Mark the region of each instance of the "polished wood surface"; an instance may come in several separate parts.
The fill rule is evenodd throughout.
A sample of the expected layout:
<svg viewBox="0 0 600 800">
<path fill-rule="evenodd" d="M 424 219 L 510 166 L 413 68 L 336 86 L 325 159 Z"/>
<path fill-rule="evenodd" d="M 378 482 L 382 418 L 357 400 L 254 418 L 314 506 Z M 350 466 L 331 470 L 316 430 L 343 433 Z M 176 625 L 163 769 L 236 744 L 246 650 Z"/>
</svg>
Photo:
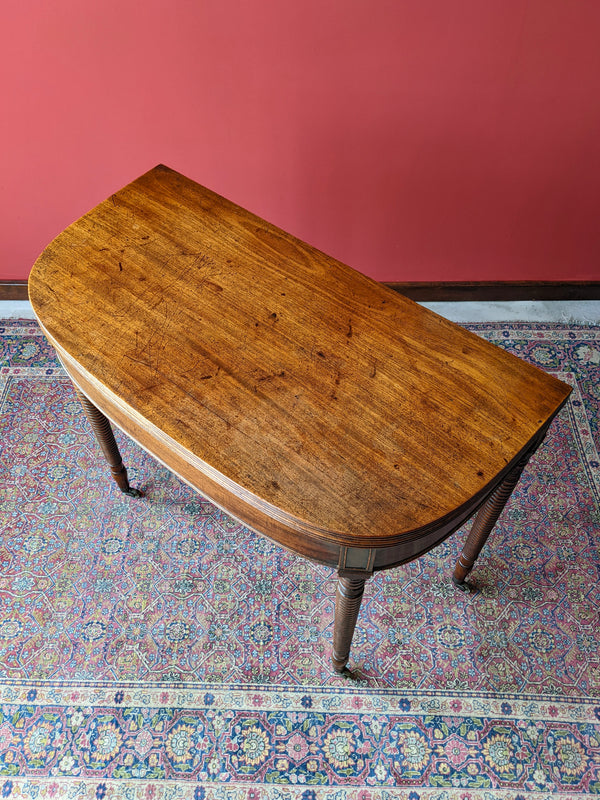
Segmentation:
<svg viewBox="0 0 600 800">
<path fill-rule="evenodd" d="M 36 262 L 29 282 L 30 298 L 39 321 L 80 392 L 99 410 L 189 483 L 245 523 L 299 553 L 338 568 L 340 576 L 356 580 L 426 552 L 469 518 L 531 453 L 571 390 L 565 384 L 364 276 L 166 167 L 158 166 L 111 197 L 57 236 Z M 350 585 L 343 584 L 342 606 Z M 347 656 L 338 652 L 335 667 Z"/>
</svg>

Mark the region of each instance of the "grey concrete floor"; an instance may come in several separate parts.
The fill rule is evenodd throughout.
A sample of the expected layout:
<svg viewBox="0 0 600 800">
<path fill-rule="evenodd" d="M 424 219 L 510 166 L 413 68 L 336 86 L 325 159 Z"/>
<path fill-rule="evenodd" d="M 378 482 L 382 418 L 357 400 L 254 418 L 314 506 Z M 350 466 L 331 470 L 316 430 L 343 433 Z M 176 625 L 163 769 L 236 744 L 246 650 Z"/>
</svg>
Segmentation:
<svg viewBox="0 0 600 800">
<path fill-rule="evenodd" d="M 600 301 L 519 301 L 517 302 L 488 302 L 482 303 L 470 302 L 426 303 L 422 304 L 441 315 L 456 322 L 516 321 L 577 323 L 586 324 L 600 324 Z M 28 301 L 0 301 L 0 318 L 34 318 L 33 311 Z"/>
</svg>

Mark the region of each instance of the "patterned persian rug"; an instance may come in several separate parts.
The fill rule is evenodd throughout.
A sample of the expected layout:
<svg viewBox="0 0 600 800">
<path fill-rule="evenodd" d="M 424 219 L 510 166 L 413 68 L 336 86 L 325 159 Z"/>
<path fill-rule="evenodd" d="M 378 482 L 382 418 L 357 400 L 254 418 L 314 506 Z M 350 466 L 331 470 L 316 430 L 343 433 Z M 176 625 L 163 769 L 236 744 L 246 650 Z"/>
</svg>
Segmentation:
<svg viewBox="0 0 600 800">
<path fill-rule="evenodd" d="M 13 320 L 0 323 L 0 798 L 22 798 L 275 800 L 534 800 L 600 796 L 600 460 L 598 455 L 600 391 L 600 327 L 479 323 L 470 329 L 571 383 L 574 393 L 529 467 L 473 572 L 474 590 L 466 596 L 453 588 L 449 578 L 466 529 L 417 562 L 377 575 L 368 583 L 351 654 L 352 679 L 336 676 L 329 667 L 335 576 L 331 570 L 296 557 L 244 528 L 195 493 L 123 436 L 118 437 L 132 484 L 145 490 L 145 499 L 125 498 L 115 487 L 67 379 L 34 322 Z"/>
</svg>

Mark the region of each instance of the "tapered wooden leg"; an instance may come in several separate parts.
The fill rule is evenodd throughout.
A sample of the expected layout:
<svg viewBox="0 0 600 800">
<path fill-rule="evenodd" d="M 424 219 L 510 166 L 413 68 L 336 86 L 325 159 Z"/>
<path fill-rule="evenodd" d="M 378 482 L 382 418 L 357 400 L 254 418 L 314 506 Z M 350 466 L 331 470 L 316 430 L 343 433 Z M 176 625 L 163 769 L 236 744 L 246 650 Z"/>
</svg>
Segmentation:
<svg viewBox="0 0 600 800">
<path fill-rule="evenodd" d="M 365 578 L 353 578 L 338 576 L 335 611 L 332 660 L 334 668 L 339 672 L 343 672 L 345 668 L 349 658 L 351 644 L 365 586 Z"/>
<path fill-rule="evenodd" d="M 481 550 L 518 482 L 521 475 L 532 453 L 528 453 L 507 476 L 503 482 L 497 487 L 479 511 L 459 558 L 456 564 L 452 579 L 455 586 L 463 591 L 468 591 L 469 586 L 465 580 L 479 556 Z"/>
<path fill-rule="evenodd" d="M 76 393 L 82 405 L 84 411 L 91 425 L 97 440 L 110 467 L 114 479 L 122 492 L 133 497 L 139 497 L 143 494 L 137 489 L 130 487 L 125 466 L 123 464 L 119 450 L 109 421 L 91 402 L 80 390 L 75 387 Z"/>
</svg>

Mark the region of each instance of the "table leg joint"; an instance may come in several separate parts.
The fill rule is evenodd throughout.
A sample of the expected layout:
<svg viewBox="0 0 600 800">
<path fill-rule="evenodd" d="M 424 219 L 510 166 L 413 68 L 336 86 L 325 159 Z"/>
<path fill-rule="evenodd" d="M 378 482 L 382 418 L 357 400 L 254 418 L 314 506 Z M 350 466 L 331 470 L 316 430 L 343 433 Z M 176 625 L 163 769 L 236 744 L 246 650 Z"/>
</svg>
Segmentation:
<svg viewBox="0 0 600 800">
<path fill-rule="evenodd" d="M 341 546 L 340 550 L 338 566 L 338 573 L 341 575 L 364 575 L 364 577 L 370 577 L 373 571 L 376 553 L 376 548 L 357 548 Z"/>
</svg>

